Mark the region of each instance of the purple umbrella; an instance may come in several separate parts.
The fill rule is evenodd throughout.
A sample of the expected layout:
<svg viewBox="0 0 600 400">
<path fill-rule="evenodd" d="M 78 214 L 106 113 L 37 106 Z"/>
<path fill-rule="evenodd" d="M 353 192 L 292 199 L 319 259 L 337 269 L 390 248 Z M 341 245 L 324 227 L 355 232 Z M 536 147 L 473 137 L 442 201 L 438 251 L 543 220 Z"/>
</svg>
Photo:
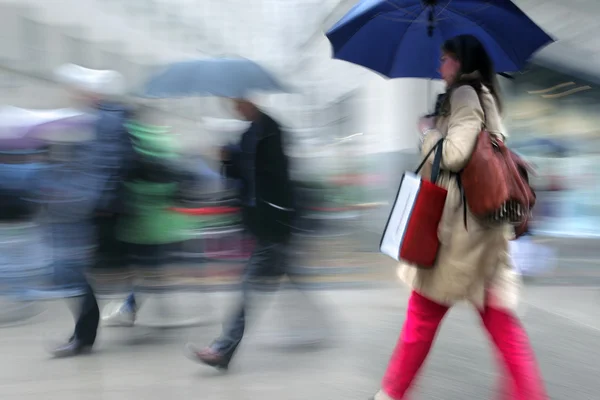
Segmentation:
<svg viewBox="0 0 600 400">
<path fill-rule="evenodd" d="M 35 110 L 25 109 L 7 106 L 0 109 L 0 151 L 31 150 L 38 149 L 47 145 L 47 141 L 42 138 L 43 135 L 51 131 L 66 129 L 89 127 L 95 119 L 95 116 L 71 109 Z"/>
</svg>

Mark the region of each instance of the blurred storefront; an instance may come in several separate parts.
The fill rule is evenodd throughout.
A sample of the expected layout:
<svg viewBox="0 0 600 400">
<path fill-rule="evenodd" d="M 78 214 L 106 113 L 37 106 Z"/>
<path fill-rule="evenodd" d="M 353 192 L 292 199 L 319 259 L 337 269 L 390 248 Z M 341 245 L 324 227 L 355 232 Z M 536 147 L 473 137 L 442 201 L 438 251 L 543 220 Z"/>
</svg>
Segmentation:
<svg viewBox="0 0 600 400">
<path fill-rule="evenodd" d="M 549 235 L 591 237 L 600 236 L 600 150 L 600 118 L 597 110 L 600 106 L 600 89 L 596 84 L 569 74 L 540 66 L 532 66 L 527 72 L 516 75 L 509 91 L 507 110 L 510 145 L 538 167 L 538 174 L 534 179 L 539 201 L 536 207 L 535 229 L 540 233 Z"/>
</svg>

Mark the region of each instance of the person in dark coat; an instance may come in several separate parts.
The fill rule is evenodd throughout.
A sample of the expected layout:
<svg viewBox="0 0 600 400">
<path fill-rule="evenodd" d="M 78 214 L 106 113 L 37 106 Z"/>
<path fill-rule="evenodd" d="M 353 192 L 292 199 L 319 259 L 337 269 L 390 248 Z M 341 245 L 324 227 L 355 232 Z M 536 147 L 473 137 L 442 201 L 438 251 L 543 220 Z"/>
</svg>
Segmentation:
<svg viewBox="0 0 600 400">
<path fill-rule="evenodd" d="M 115 238 L 115 227 L 120 215 L 124 212 L 123 190 L 122 183 L 127 173 L 127 168 L 134 153 L 125 124 L 129 116 L 129 109 L 117 100 L 114 91 L 109 94 L 96 89 L 93 85 L 84 85 L 79 82 L 68 82 L 78 92 L 97 117 L 94 128 L 94 138 L 79 146 L 72 162 L 56 165 L 47 181 L 53 193 L 59 193 L 60 199 L 48 205 L 49 220 L 48 224 L 54 255 L 56 284 L 79 298 L 76 314 L 76 324 L 73 334 L 66 343 L 51 350 L 54 355 L 60 357 L 76 355 L 92 347 L 95 341 L 100 317 L 100 313 L 95 294 L 86 277 L 85 270 L 92 266 L 101 252 L 104 256 L 107 248 L 117 261 L 123 258 L 118 243 Z M 95 72 L 105 78 L 111 72 L 117 87 L 120 76 L 114 71 L 99 71 L 87 70 L 77 66 L 67 66 L 91 75 L 84 83 L 93 82 Z M 103 79 L 103 91 L 111 86 Z"/>
<path fill-rule="evenodd" d="M 289 243 L 296 211 L 293 186 L 290 178 L 288 157 L 284 154 L 283 135 L 278 123 L 259 109 L 250 101 L 237 98 L 234 102 L 236 109 L 243 118 L 251 122 L 249 129 L 244 133 L 238 145 L 230 145 L 222 149 L 221 157 L 228 177 L 238 179 L 242 182 L 241 194 L 244 224 L 249 232 L 255 237 L 257 245 L 246 267 L 242 281 L 243 298 L 236 311 L 224 328 L 222 335 L 204 350 L 199 350 L 193 344 L 188 345 L 189 354 L 192 359 L 214 367 L 226 369 L 244 335 L 246 311 L 249 304 L 249 289 L 252 282 L 278 277 L 290 273 L 287 260 Z"/>
</svg>

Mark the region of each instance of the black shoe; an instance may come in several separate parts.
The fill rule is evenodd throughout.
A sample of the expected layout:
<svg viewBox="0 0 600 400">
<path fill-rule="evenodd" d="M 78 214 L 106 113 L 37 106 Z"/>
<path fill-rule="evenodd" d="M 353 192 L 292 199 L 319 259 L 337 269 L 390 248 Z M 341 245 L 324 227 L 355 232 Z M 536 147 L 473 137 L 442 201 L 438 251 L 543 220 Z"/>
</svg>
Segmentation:
<svg viewBox="0 0 600 400">
<path fill-rule="evenodd" d="M 88 344 L 72 336 L 67 343 L 58 346 L 51 350 L 52 355 L 57 358 L 62 358 L 74 356 L 84 353 L 90 352 L 93 344 Z"/>
<path fill-rule="evenodd" d="M 203 349 L 198 348 L 192 344 L 188 344 L 186 347 L 186 353 L 189 358 L 194 361 L 203 363 L 204 364 L 215 368 L 219 370 L 227 370 L 230 362 L 233 355 L 233 351 L 228 354 L 223 353 L 216 350 L 212 347 L 207 347 Z"/>
</svg>

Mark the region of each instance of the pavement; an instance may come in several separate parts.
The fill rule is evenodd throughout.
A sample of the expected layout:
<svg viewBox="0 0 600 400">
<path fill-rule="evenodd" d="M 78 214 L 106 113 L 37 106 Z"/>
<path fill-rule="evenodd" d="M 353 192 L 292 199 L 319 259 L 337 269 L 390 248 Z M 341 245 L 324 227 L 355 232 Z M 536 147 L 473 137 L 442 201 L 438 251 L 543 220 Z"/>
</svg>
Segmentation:
<svg viewBox="0 0 600 400">
<path fill-rule="evenodd" d="M 308 293 L 311 303 L 295 291 L 283 291 L 273 295 L 257 294 L 257 305 L 249 316 L 251 324 L 244 342 L 228 373 L 221 373 L 184 358 L 184 344 L 189 340 L 205 345 L 220 331 L 219 323 L 236 299 L 236 292 L 188 293 L 149 298 L 139 317 L 139 325 L 133 328 L 102 328 L 96 350 L 92 354 L 70 359 L 51 360 L 43 350 L 51 340 L 66 337 L 72 325 L 71 315 L 62 301 L 42 303 L 44 312 L 26 323 L 1 329 L 0 348 L 3 360 L 0 367 L 0 399 L 89 400 L 167 399 L 248 400 L 302 400 L 311 399 L 334 400 L 366 399 L 376 391 L 403 320 L 408 291 L 399 286 L 383 288 L 313 291 Z M 563 287 L 541 286 L 527 288 L 519 313 L 533 342 L 551 398 L 558 400 L 588 400 L 597 398 L 600 391 L 600 316 L 597 311 L 600 289 L 593 287 Z M 452 310 L 444 323 L 435 346 L 415 389 L 414 399 L 429 400 L 492 399 L 497 376 L 491 349 L 476 315 L 468 305 L 459 305 Z M 157 328 L 167 317 L 193 322 L 197 325 L 174 329 Z M 322 336 L 330 339 L 320 346 L 313 346 Z"/>
</svg>

